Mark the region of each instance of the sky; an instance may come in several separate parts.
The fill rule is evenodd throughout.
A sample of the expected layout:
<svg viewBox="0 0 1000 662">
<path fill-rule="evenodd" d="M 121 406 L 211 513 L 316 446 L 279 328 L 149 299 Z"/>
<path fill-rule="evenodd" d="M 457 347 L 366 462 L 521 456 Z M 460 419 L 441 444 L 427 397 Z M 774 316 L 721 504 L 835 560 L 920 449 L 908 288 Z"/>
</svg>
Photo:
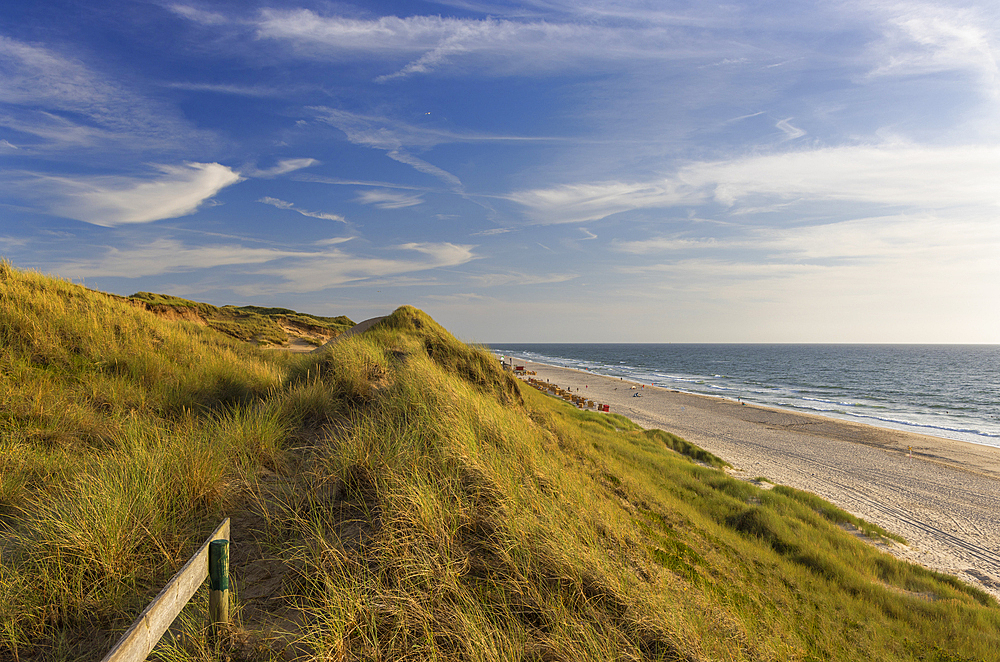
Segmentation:
<svg viewBox="0 0 1000 662">
<path fill-rule="evenodd" d="M 699 2 L 607 0 L 446 1 L 0 1 L 0 255 L 14 264 L 118 294 L 154 291 L 221 305 L 265 305 L 362 320 L 411 304 L 425 311 L 463 340 L 477 342 L 809 342 L 1000 343 L 1000 4 L 986 2 L 778 1 Z"/>
</svg>

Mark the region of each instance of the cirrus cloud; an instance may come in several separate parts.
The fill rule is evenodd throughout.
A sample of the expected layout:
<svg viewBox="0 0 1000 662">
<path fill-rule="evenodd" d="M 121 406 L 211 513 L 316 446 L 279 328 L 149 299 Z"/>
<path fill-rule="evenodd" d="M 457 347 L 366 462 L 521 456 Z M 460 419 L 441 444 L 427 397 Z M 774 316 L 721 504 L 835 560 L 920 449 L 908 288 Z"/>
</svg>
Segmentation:
<svg viewBox="0 0 1000 662">
<path fill-rule="evenodd" d="M 317 212 L 299 209 L 292 203 L 275 198 L 266 196 L 259 199 L 258 202 L 276 207 L 282 209 L 294 211 L 304 216 L 347 223 L 347 220 L 341 215 L 322 212 Z"/>
<path fill-rule="evenodd" d="M 773 201 L 852 202 L 916 209 L 937 209 L 967 207 L 996 208 L 1000 203 L 1000 191 L 996 184 L 996 173 L 1000 172 L 1000 147 L 986 146 L 931 147 L 916 145 L 835 147 L 685 164 L 674 175 L 641 182 L 592 182 L 518 191 L 508 197 L 523 206 L 532 221 L 545 224 L 591 221 L 626 211 L 716 202 L 726 206 L 730 213 L 755 212 L 760 198 Z"/>
<path fill-rule="evenodd" d="M 183 216 L 193 213 L 222 189 L 243 180 L 241 176 L 229 167 L 216 163 L 198 163 L 190 162 L 183 165 L 157 165 L 158 175 L 145 178 L 112 176 L 90 177 L 73 177 L 28 173 L 25 182 L 31 194 L 48 200 L 49 211 L 56 215 L 106 227 L 150 222 Z"/>
<path fill-rule="evenodd" d="M 340 246 L 352 238 L 338 238 L 317 242 L 318 248 L 305 250 L 246 246 L 239 242 L 220 244 L 190 245 L 171 238 L 162 237 L 139 245 L 104 249 L 99 256 L 66 260 L 55 268 L 64 277 L 84 279 L 100 277 L 116 277 L 133 278 L 171 273 L 186 273 L 219 268 L 229 269 L 240 276 L 233 291 L 250 296 L 298 292 L 313 292 L 350 284 L 457 266 L 478 258 L 473 245 L 459 245 L 446 242 L 415 242 L 379 249 L 373 254 L 351 253 Z"/>
<path fill-rule="evenodd" d="M 356 203 L 371 205 L 381 209 L 399 209 L 418 205 L 424 203 L 423 198 L 419 195 L 411 195 L 385 190 L 372 190 L 366 191 L 362 190 L 357 193 Z"/>
</svg>

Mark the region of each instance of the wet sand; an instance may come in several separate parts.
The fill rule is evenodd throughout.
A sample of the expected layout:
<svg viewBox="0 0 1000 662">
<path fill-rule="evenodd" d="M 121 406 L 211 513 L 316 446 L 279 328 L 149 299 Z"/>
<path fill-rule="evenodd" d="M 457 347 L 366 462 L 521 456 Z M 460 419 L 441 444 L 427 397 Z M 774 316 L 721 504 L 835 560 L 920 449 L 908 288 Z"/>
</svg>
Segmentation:
<svg viewBox="0 0 1000 662">
<path fill-rule="evenodd" d="M 633 383 L 577 370 L 521 361 L 537 378 L 584 395 L 647 428 L 659 428 L 678 435 L 725 459 L 734 466 L 733 474 L 747 480 L 762 476 L 776 483 L 810 491 L 860 517 L 906 538 L 909 544 L 885 546 L 890 553 L 941 572 L 955 575 L 1000 599 L 1000 449 L 783 410 L 743 404 L 725 399 L 691 394 L 645 385 L 634 398 Z"/>
</svg>

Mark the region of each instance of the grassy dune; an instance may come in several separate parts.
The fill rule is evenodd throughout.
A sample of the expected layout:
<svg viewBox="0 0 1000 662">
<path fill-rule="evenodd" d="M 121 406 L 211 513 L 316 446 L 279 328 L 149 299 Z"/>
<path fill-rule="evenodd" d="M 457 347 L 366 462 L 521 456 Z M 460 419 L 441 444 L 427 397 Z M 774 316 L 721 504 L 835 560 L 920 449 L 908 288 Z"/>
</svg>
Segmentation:
<svg viewBox="0 0 1000 662">
<path fill-rule="evenodd" d="M 621 416 L 585 412 L 521 386 L 484 351 L 461 344 L 424 313 L 404 306 L 375 328 L 318 354 L 268 353 L 199 325 L 164 320 L 120 300 L 58 280 L 19 271 L 4 263 L 0 267 L 0 660 L 98 659 L 222 516 L 233 517 L 236 626 L 222 641 L 210 643 L 204 631 L 205 595 L 193 600 L 155 655 L 167 661 L 225 659 L 422 660 L 990 660 L 1000 648 L 1000 609 L 990 597 L 953 579 L 886 556 L 840 529 L 851 517 L 812 495 L 781 487 L 769 490 L 731 479 L 705 459 L 705 452 L 665 432 L 642 430 Z"/>
<path fill-rule="evenodd" d="M 324 317 L 300 313 L 289 309 L 252 306 L 228 306 L 218 307 L 173 296 L 147 292 L 138 292 L 128 298 L 161 316 L 199 322 L 236 339 L 266 345 L 282 345 L 288 342 L 290 331 L 314 344 L 320 345 L 331 338 L 338 336 L 355 325 L 347 316 Z"/>
</svg>

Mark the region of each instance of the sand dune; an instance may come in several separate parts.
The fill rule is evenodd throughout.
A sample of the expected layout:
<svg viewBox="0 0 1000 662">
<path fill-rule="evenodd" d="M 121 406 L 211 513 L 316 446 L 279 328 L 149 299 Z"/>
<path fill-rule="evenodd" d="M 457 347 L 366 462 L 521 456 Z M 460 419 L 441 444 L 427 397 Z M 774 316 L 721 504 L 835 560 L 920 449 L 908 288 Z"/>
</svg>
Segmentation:
<svg viewBox="0 0 1000 662">
<path fill-rule="evenodd" d="M 733 463 L 735 476 L 749 479 L 763 475 L 774 482 L 813 492 L 848 511 L 905 537 L 909 544 L 885 546 L 891 554 L 955 576 L 1000 597 L 1000 449 L 792 412 L 747 405 L 725 399 L 694 395 L 644 385 L 641 397 L 633 397 L 632 383 L 576 370 L 520 361 L 537 376 L 611 406 L 611 412 L 622 414 L 644 427 L 668 430 Z"/>
</svg>

